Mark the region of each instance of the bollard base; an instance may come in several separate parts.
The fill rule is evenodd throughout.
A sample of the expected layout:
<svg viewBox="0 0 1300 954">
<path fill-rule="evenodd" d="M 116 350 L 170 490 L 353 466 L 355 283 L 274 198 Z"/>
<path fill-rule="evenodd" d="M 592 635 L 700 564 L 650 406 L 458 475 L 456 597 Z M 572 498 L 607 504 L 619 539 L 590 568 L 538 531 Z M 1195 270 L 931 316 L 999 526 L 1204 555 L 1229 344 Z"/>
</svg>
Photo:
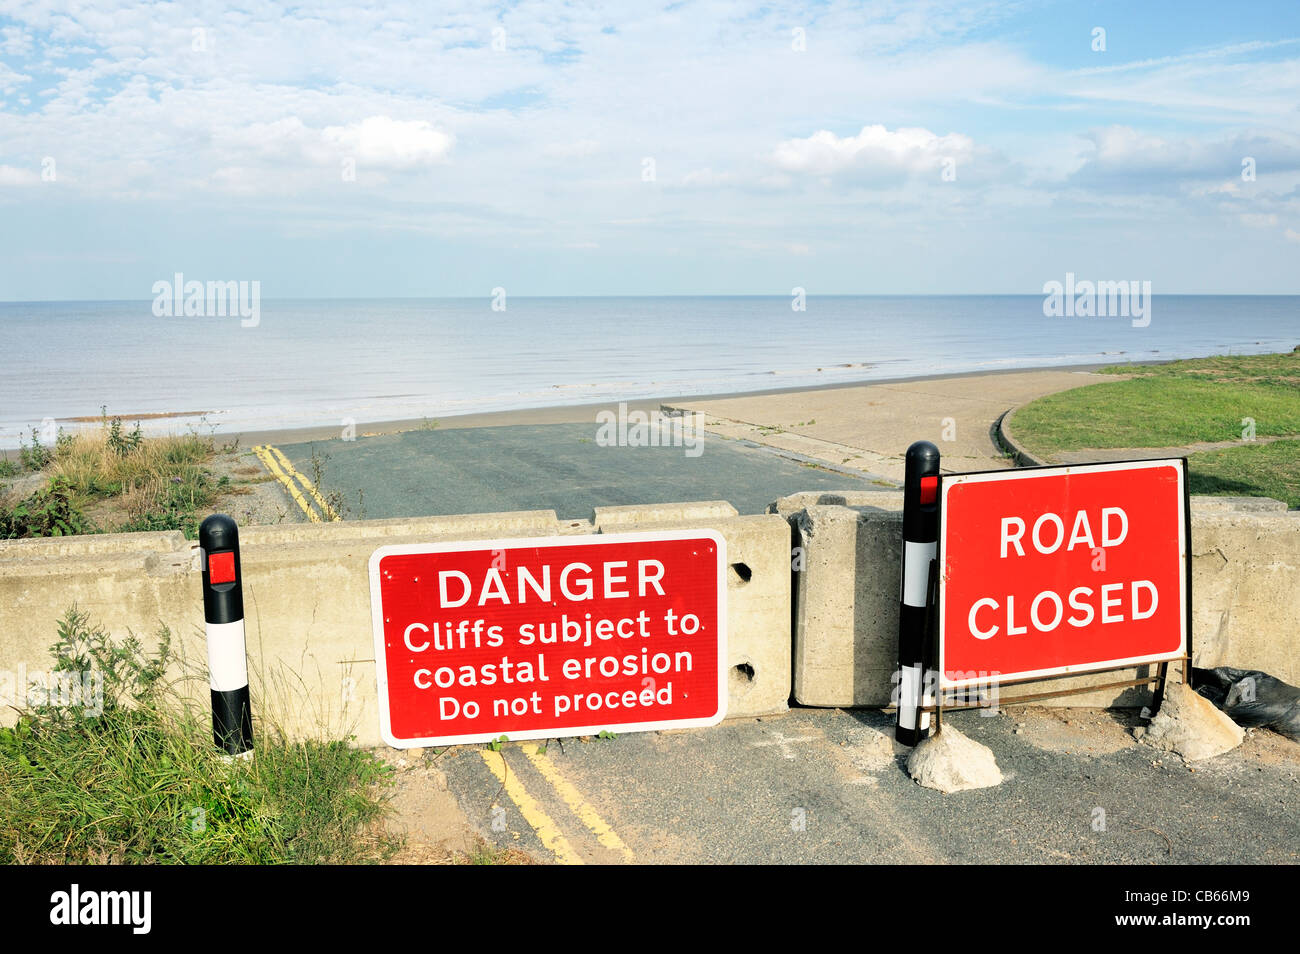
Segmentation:
<svg viewBox="0 0 1300 954">
<path fill-rule="evenodd" d="M 927 727 L 919 730 L 915 728 L 896 724 L 895 731 L 895 740 L 901 744 L 914 747 L 933 735 L 933 728 Z"/>
<path fill-rule="evenodd" d="M 226 691 L 210 690 L 213 716 L 213 736 L 215 745 L 230 755 L 239 755 L 253 748 L 253 738 L 249 689 L 245 686 L 238 689 Z"/>
</svg>

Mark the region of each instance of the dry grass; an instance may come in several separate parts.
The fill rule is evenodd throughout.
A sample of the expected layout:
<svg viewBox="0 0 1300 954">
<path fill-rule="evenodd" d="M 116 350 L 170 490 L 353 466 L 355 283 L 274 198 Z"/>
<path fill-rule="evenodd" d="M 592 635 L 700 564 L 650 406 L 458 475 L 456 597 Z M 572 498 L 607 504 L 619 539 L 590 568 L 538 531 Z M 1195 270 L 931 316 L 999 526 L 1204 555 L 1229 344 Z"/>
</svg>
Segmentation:
<svg viewBox="0 0 1300 954">
<path fill-rule="evenodd" d="M 90 496 L 121 495 L 156 492 L 179 476 L 184 483 L 201 469 L 200 465 L 210 459 L 214 451 L 211 441 L 194 434 L 135 440 L 122 436 L 108 423 L 95 432 L 83 432 L 62 437 L 56 450 L 55 459 L 47 471 L 53 476 L 64 476 L 77 492 Z"/>
<path fill-rule="evenodd" d="M 107 529 L 183 529 L 190 533 L 199 513 L 211 504 L 219 491 L 227 490 L 207 469 L 216 451 L 211 439 L 192 433 L 145 439 L 138 428 L 126 432 L 119 419 L 104 419 L 99 429 L 61 436 L 46 471 L 52 478 L 64 480 L 83 508 L 101 511 Z"/>
</svg>

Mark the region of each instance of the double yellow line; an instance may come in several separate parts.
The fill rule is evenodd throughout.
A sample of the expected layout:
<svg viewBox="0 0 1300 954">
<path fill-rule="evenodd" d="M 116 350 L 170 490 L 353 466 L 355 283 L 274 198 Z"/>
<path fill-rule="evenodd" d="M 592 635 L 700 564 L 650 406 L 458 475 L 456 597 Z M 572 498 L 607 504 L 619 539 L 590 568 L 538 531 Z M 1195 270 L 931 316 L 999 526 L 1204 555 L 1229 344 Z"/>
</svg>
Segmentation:
<svg viewBox="0 0 1300 954">
<path fill-rule="evenodd" d="M 480 751 L 484 762 L 502 784 L 504 790 L 536 833 L 544 846 L 553 853 L 560 864 L 583 865 L 583 860 L 559 827 L 528 792 L 516 774 L 511 773 L 503 752 L 485 749 Z M 603 847 L 619 854 L 629 863 L 635 860 L 633 853 L 576 788 L 560 772 L 536 744 L 528 743 L 520 746 L 526 757 L 560 798 Z"/>
<path fill-rule="evenodd" d="M 259 459 L 271 474 L 285 487 L 291 498 L 303 511 L 311 522 L 330 522 L 342 520 L 340 516 L 333 510 L 308 478 L 295 469 L 286 456 L 276 447 L 269 445 L 258 445 L 253 448 Z M 319 509 L 313 508 L 311 501 L 315 502 Z"/>
</svg>

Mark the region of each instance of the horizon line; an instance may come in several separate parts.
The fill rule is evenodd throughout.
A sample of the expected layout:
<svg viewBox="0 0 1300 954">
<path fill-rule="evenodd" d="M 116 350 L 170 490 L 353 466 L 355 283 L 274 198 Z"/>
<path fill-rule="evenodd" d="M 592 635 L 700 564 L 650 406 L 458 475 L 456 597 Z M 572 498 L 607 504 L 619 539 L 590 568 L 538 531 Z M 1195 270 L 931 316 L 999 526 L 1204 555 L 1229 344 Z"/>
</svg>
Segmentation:
<svg viewBox="0 0 1300 954">
<path fill-rule="evenodd" d="M 694 299 L 703 298 L 726 299 L 789 299 L 789 293 L 766 293 L 572 294 L 533 295 L 508 292 L 509 299 L 546 300 L 597 299 Z M 804 293 L 807 298 L 1042 298 L 1044 292 L 950 292 L 942 293 L 874 292 Z M 490 300 L 495 296 L 491 292 L 481 295 L 417 295 L 395 296 L 373 295 L 311 296 L 280 296 L 261 299 L 265 301 L 300 301 L 323 302 L 364 301 L 471 301 Z M 0 299 L 0 305 L 41 304 L 93 304 L 150 303 L 156 296 L 137 298 L 83 298 L 69 299 L 47 298 L 23 299 Z M 1152 297 L 1217 297 L 1300 298 L 1300 292 L 1175 292 L 1151 292 Z"/>
</svg>

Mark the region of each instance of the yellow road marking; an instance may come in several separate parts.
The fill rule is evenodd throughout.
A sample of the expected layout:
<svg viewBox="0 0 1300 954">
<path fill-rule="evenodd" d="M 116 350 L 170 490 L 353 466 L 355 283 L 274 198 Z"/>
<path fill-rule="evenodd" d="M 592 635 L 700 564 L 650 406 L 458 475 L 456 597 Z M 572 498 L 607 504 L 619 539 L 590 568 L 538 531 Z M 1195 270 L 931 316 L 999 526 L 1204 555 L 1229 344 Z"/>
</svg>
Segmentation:
<svg viewBox="0 0 1300 954">
<path fill-rule="evenodd" d="M 278 448 L 270 445 L 265 445 L 268 451 L 274 455 L 284 469 L 301 484 L 304 489 L 311 495 L 319 506 L 326 519 L 332 522 L 341 520 L 340 516 L 331 508 L 310 480 L 294 468 L 292 464 Z"/>
<path fill-rule="evenodd" d="M 311 507 L 290 478 L 280 467 L 271 455 L 266 445 L 254 446 L 254 451 L 264 465 L 285 487 L 294 501 L 299 505 L 310 521 L 315 522 L 321 522 L 321 517 Z"/>
<path fill-rule="evenodd" d="M 536 744 L 523 744 L 521 748 L 529 760 L 551 785 L 571 809 L 594 835 L 602 846 L 621 853 L 627 861 L 634 861 L 633 853 L 571 783 L 563 776 Z"/>
<path fill-rule="evenodd" d="M 524 818 L 537 834 L 545 847 L 553 853 L 560 864 L 579 865 L 584 863 L 552 820 L 528 793 L 515 774 L 509 772 L 503 753 L 484 749 L 480 753 L 485 763 L 502 784 L 507 794 L 519 809 Z"/>
</svg>

